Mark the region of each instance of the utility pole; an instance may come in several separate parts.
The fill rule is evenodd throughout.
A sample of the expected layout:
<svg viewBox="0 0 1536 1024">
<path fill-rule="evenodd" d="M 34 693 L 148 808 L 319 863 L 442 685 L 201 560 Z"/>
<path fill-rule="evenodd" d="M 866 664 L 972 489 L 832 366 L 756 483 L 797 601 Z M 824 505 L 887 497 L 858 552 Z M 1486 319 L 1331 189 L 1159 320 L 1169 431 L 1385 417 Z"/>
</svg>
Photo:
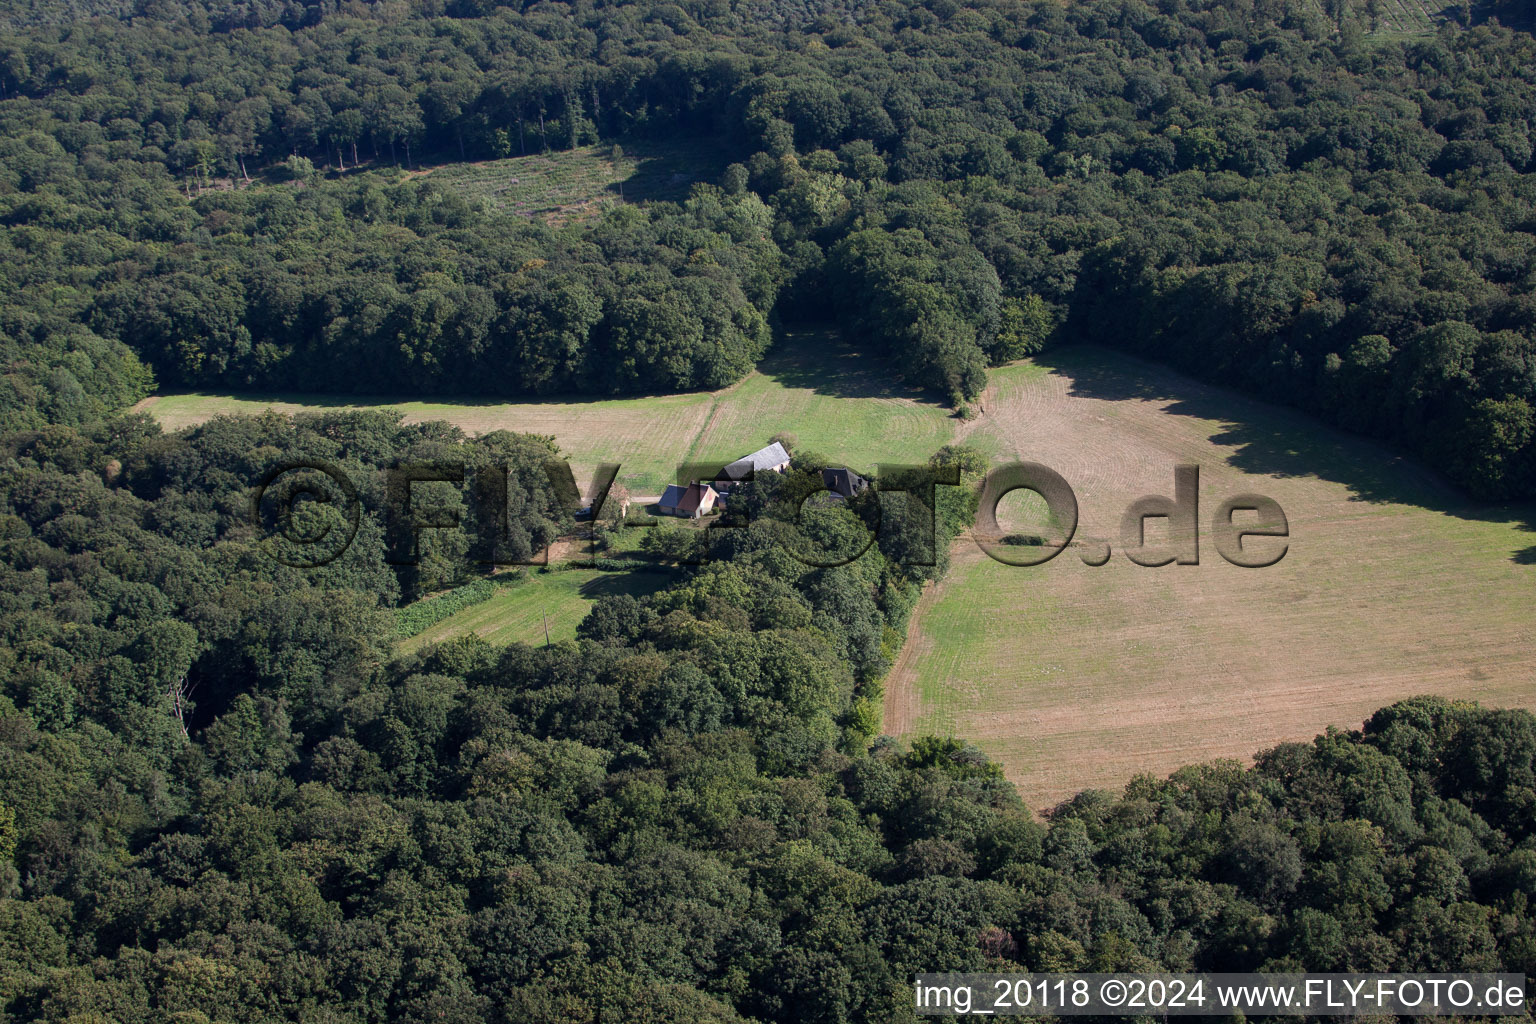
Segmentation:
<svg viewBox="0 0 1536 1024">
<path fill-rule="evenodd" d="M 546 638 L 546 647 L 550 646 L 550 638 L 547 617 L 547 608 L 542 611 L 543 617 L 544 630 Z"/>
</svg>

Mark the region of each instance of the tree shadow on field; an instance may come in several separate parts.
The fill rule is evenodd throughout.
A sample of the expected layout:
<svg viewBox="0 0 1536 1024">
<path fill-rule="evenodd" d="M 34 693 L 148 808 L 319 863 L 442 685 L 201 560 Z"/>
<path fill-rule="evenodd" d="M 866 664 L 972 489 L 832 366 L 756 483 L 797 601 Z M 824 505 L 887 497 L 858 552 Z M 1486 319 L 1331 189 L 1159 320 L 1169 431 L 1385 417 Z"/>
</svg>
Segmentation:
<svg viewBox="0 0 1536 1024">
<path fill-rule="evenodd" d="M 596 600 L 602 597 L 625 594 L 640 597 L 656 592 L 672 582 L 675 574 L 664 569 L 657 571 L 636 571 L 604 572 L 580 585 L 577 589 L 581 597 L 590 600 Z"/>
<path fill-rule="evenodd" d="M 907 384 L 895 378 L 897 368 L 885 361 L 862 354 L 846 343 L 836 328 L 828 326 L 802 326 L 785 330 L 758 366 L 759 371 L 786 388 L 809 390 L 816 394 L 840 398 L 878 398 L 907 399 L 921 404 L 943 407 L 941 396 L 926 388 Z"/>
<path fill-rule="evenodd" d="M 441 394 L 426 391 L 409 395 L 369 392 L 224 391 L 167 391 L 151 396 L 158 399 L 175 399 L 191 396 L 213 400 L 222 399 L 272 407 L 297 406 L 301 408 L 283 411 L 298 415 L 319 413 L 397 411 L 414 422 L 431 422 L 435 411 L 409 408 L 414 404 L 456 411 L 493 410 L 506 406 L 528 407 L 583 406 L 648 399 L 708 395 L 707 390 L 698 391 L 531 394 L 508 392 Z M 261 409 L 222 410 L 218 414 L 257 415 Z"/>
<path fill-rule="evenodd" d="M 656 140 L 629 137 L 619 140 L 624 152 L 635 164 L 633 171 L 621 181 L 605 185 L 604 193 L 631 203 L 654 201 L 684 202 L 696 183 L 714 184 L 719 182 L 727 163 L 725 150 L 684 137 Z"/>
<path fill-rule="evenodd" d="M 1300 411 L 1274 405 L 1219 386 L 1202 383 L 1141 359 L 1094 345 L 1076 344 L 1049 351 L 1038 362 L 1070 381 L 1070 396 L 1115 401 L 1136 400 L 1167 403 L 1167 413 L 1213 421 L 1222 427 L 1209 438 L 1215 444 L 1235 448 L 1229 458 L 1230 465 L 1253 474 L 1298 478 L 1312 476 L 1348 487 L 1355 502 L 1413 505 L 1469 521 L 1516 525 L 1520 530 L 1536 533 L 1536 504 L 1476 502 L 1451 482 L 1412 457 L 1372 439 L 1342 431 Z M 1536 544 L 1510 552 L 1511 561 L 1524 565 L 1536 564 Z"/>
</svg>

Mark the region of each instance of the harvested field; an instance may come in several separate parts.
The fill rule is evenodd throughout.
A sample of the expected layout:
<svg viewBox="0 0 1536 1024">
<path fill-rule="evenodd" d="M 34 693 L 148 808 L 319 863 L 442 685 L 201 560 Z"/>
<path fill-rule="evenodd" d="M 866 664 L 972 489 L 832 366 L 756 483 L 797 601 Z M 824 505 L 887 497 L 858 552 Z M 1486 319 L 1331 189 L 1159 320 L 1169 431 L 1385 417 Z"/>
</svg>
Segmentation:
<svg viewBox="0 0 1536 1024">
<path fill-rule="evenodd" d="M 1031 806 L 1046 807 L 1086 787 L 1117 788 L 1137 772 L 1165 773 L 1185 763 L 1216 757 L 1245 758 L 1280 741 L 1308 739 L 1328 726 L 1355 727 L 1375 708 L 1421 692 L 1475 699 L 1496 705 L 1536 707 L 1536 584 L 1531 509 L 1473 507 L 1416 465 L 1370 443 L 1322 428 L 1313 421 L 1100 349 L 1070 349 L 1041 362 L 998 370 L 970 434 L 1003 455 L 1044 463 L 1067 477 L 1081 506 L 1078 539 L 1103 538 L 1117 550 L 1107 565 L 1090 568 L 1072 548 L 1042 567 L 1000 565 L 963 538 L 950 576 L 922 601 L 900 663 L 887 681 L 887 730 L 896 734 L 937 732 L 965 737 L 1000 760 Z M 1175 464 L 1200 465 L 1201 564 L 1142 568 L 1119 553 L 1119 516 L 1140 495 L 1172 494 Z M 1289 551 L 1281 562 L 1265 569 L 1240 569 L 1221 559 L 1211 541 L 1210 516 L 1223 497 L 1253 491 L 1277 499 L 1290 519 Z"/>
</svg>

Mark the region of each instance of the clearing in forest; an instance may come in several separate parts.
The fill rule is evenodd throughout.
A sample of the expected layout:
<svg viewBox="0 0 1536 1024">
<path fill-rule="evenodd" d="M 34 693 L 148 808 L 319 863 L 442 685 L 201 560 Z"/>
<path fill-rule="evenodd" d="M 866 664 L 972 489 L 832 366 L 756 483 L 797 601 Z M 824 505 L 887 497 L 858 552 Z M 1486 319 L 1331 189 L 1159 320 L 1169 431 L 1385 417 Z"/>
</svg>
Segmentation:
<svg viewBox="0 0 1536 1024">
<path fill-rule="evenodd" d="M 659 590 L 669 581 L 669 574 L 654 572 L 612 572 L 593 569 L 567 569 L 543 573 L 531 570 L 527 579 L 498 590 L 491 598 L 461 611 L 396 645 L 402 654 L 467 633 L 475 633 L 497 647 L 519 642 L 537 646 L 545 643 L 547 625 L 550 643 L 573 639 L 578 625 L 599 597 L 626 593 L 638 597 Z"/>
<path fill-rule="evenodd" d="M 421 172 L 470 200 L 480 200 L 488 210 L 515 214 L 557 223 L 590 217 L 613 203 L 657 200 L 682 201 L 696 182 L 717 183 L 724 167 L 718 150 L 696 144 L 633 143 L 617 147 L 610 144 L 539 153 L 535 136 L 525 140 L 530 154 L 492 160 L 448 164 Z M 514 135 L 510 144 L 515 151 L 519 144 Z"/>
<path fill-rule="evenodd" d="M 1000 565 L 962 537 L 948 578 L 925 596 L 911 626 L 907 648 L 887 682 L 886 729 L 895 734 L 944 733 L 966 738 L 999 760 L 1031 806 L 1046 807 L 1087 787 L 1118 788 L 1137 772 L 1164 774 L 1182 765 L 1216 757 L 1244 758 L 1281 741 L 1309 739 L 1329 726 L 1356 727 L 1374 710 L 1401 698 L 1428 693 L 1504 706 L 1536 707 L 1536 522 L 1531 508 L 1473 506 L 1411 461 L 1316 422 L 1111 352 L 1080 347 L 996 371 L 970 433 L 1000 456 L 1044 463 L 1063 475 L 1076 491 L 1081 518 L 1077 536 L 1107 539 L 1116 550 L 1108 564 L 1090 568 L 1073 547 L 1040 567 Z M 1200 465 L 1200 564 L 1142 568 L 1120 553 L 1119 522 L 1124 510 L 1141 495 L 1173 494 L 1174 466 Z M 1279 501 L 1290 521 L 1289 551 L 1277 565 L 1260 569 L 1235 568 L 1215 552 L 1210 516 L 1224 497 L 1256 491 Z"/>
<path fill-rule="evenodd" d="M 877 462 L 921 462 L 952 437 L 959 423 L 927 394 L 890 381 L 886 367 L 838 344 L 835 332 L 824 330 L 790 331 L 750 376 L 723 391 L 608 399 L 576 396 L 502 403 L 480 400 L 415 401 L 373 396 L 171 394 L 147 399 L 136 408 L 150 412 L 168 431 L 194 425 L 221 414 L 254 414 L 270 408 L 286 414 L 330 409 L 397 408 L 412 422 L 444 420 L 474 435 L 500 429 L 554 437 L 584 489 L 600 461 L 621 464 L 620 480 L 636 497 L 659 495 L 685 460 L 729 462 L 764 445 L 777 432 L 793 432 L 802 447 L 847 460 L 858 471 L 872 471 Z"/>
<path fill-rule="evenodd" d="M 597 461 L 622 462 L 621 479 L 637 497 L 658 495 L 680 460 L 730 459 L 755 449 L 780 430 L 862 472 L 880 463 L 921 461 L 942 444 L 964 439 L 995 459 L 1016 457 L 1047 464 L 1071 482 L 1082 510 L 1078 536 L 1109 539 L 1116 552 L 1103 567 L 1088 567 L 1072 549 L 1039 568 L 1016 568 L 993 562 L 962 537 L 949 578 L 923 598 L 899 662 L 886 681 L 886 730 L 894 734 L 947 733 L 974 741 L 1000 761 L 1032 806 L 1043 807 L 1089 786 L 1118 787 L 1139 771 L 1159 773 L 1214 756 L 1244 758 L 1279 741 L 1308 739 L 1327 726 L 1355 727 L 1377 707 L 1421 692 L 1476 699 L 1492 705 L 1536 707 L 1536 515 L 1530 508 L 1474 506 L 1412 462 L 1370 442 L 1328 429 L 1301 414 L 1273 407 L 1112 352 L 1084 346 L 993 371 L 976 420 L 961 422 L 927 396 L 891 382 L 887 368 L 851 352 L 826 331 L 801 331 L 784 338 L 754 374 L 721 392 L 620 399 L 395 404 L 412 420 L 446 419 L 473 433 L 500 428 L 555 436 L 584 487 Z M 1172 493 L 1174 466 L 1182 461 L 1201 466 L 1201 565 L 1143 568 L 1119 552 L 1119 516 L 1137 496 Z M 1210 535 L 1210 516 L 1224 496 L 1255 491 L 1278 500 L 1291 520 L 1290 552 L 1276 567 L 1242 570 L 1220 559 Z M 370 404 L 352 399 L 178 395 L 145 403 L 167 427 L 185 426 L 221 412 Z M 518 588 L 434 627 L 512 621 L 507 611 L 538 592 Z M 529 604 L 515 626 L 486 627 L 491 638 L 542 640 L 540 613 Z M 577 593 L 566 620 L 551 610 L 552 635 L 571 636 L 589 595 Z M 579 571 L 535 577 L 556 587 L 589 584 Z"/>
</svg>

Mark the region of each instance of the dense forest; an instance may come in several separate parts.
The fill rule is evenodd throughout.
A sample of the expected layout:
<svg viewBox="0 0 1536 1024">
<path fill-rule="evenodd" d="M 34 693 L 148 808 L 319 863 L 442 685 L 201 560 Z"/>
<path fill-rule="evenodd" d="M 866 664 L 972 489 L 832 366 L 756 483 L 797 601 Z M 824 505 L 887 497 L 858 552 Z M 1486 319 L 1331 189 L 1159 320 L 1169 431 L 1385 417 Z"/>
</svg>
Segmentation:
<svg viewBox="0 0 1536 1024">
<path fill-rule="evenodd" d="M 1377 4 L 1292 2 L 864 3 L 822 7 L 745 3 L 491 5 L 452 0 L 423 4 L 146 3 L 128 15 L 60 23 L 53 7 L 16 8 L 0 44 L 0 223 L 4 223 L 1 424 L 86 423 L 161 385 L 442 393 L 626 392 L 717 387 L 740 377 L 765 350 L 774 320 L 837 317 L 861 345 L 958 405 L 981 394 L 987 365 L 1032 353 L 1049 340 L 1087 339 L 1136 351 L 1408 446 L 1483 498 L 1536 494 L 1536 189 L 1532 159 L 1536 42 L 1491 24 L 1418 38 L 1376 33 Z M 685 203 L 649 203 L 557 228 L 474 207 L 432 182 L 401 177 L 424 161 L 475 160 L 632 139 L 702 139 L 730 165 Z"/>
<path fill-rule="evenodd" d="M 1488 23 L 1413 39 L 1376 31 L 1377 3 L 1189 0 L 592 3 L 31 0 L 4 4 L 0 35 L 0 1021 L 909 1022 L 913 973 L 943 970 L 1536 970 L 1536 716 L 1423 697 L 1381 710 L 1359 729 L 1079 796 L 1040 817 L 981 752 L 958 740 L 880 737 L 882 688 L 923 585 L 945 573 L 949 540 L 972 519 L 980 457 L 961 447 L 933 456 L 959 483 L 807 503 L 825 459 L 797 450 L 793 472 L 748 483 L 710 530 L 653 529 L 657 593 L 600 598 L 571 642 L 493 647 L 472 636 L 402 654 L 394 641 L 502 585 L 486 562 L 520 563 L 575 528 L 578 503 L 551 474 L 552 440 L 360 413 L 222 418 L 172 435 L 127 408 L 157 386 L 503 395 L 715 389 L 747 374 L 785 322 L 835 318 L 862 349 L 961 409 L 983 394 L 989 367 L 1076 340 L 1125 348 L 1407 446 L 1484 498 L 1536 495 L 1536 43 Z M 720 165 L 683 200 L 623 203 L 558 225 L 497 211 L 415 172 L 422 166 L 635 142 L 703 141 Z M 287 521 L 251 499 L 255 482 L 297 465 L 334 467 L 354 485 L 355 529 L 336 505 L 300 502 Z M 464 480 L 396 487 L 400 466 L 462 466 Z M 304 561 L 282 545 L 345 533 L 338 557 Z M 402 503 L 448 527 L 401 530 Z M 295 495 L 326 484 L 313 468 L 288 479 Z M 505 515 L 478 514 L 488 488 Z"/>
<path fill-rule="evenodd" d="M 141 417 L 13 435 L 6 443 L 0 550 L 0 1013 L 5 1020 L 671 1022 L 912 1020 L 911 974 L 941 969 L 1130 970 L 1536 970 L 1536 717 L 1425 698 L 1381 710 L 1362 729 L 1265 751 L 1254 767 L 1217 763 L 1132 782 L 1122 795 L 1086 792 L 1040 822 L 986 757 L 956 740 L 879 740 L 879 689 L 921 581 L 944 571 L 923 531 L 935 525 L 939 548 L 973 514 L 974 471 L 927 504 L 920 487 L 888 508 L 878 544 L 863 540 L 869 508 L 798 504 L 820 461 L 810 452 L 791 476 L 750 485 L 751 525 L 717 529 L 654 596 L 601 598 L 573 642 L 494 649 L 472 636 L 402 657 L 389 652 L 402 583 L 386 566 L 383 468 L 401 459 L 506 468 L 513 525 L 530 545 L 571 524 L 543 469 L 548 443 L 501 433 L 476 439 L 374 413 L 222 420 L 170 437 Z M 246 512 L 247 480 L 280 451 L 346 468 L 366 509 L 353 549 L 321 569 L 295 570 L 268 556 Z M 450 576 L 467 568 L 477 521 L 469 515 L 421 558 Z M 974 455 L 953 450 L 937 461 L 974 469 Z M 425 501 L 458 501 L 451 487 Z"/>
</svg>

